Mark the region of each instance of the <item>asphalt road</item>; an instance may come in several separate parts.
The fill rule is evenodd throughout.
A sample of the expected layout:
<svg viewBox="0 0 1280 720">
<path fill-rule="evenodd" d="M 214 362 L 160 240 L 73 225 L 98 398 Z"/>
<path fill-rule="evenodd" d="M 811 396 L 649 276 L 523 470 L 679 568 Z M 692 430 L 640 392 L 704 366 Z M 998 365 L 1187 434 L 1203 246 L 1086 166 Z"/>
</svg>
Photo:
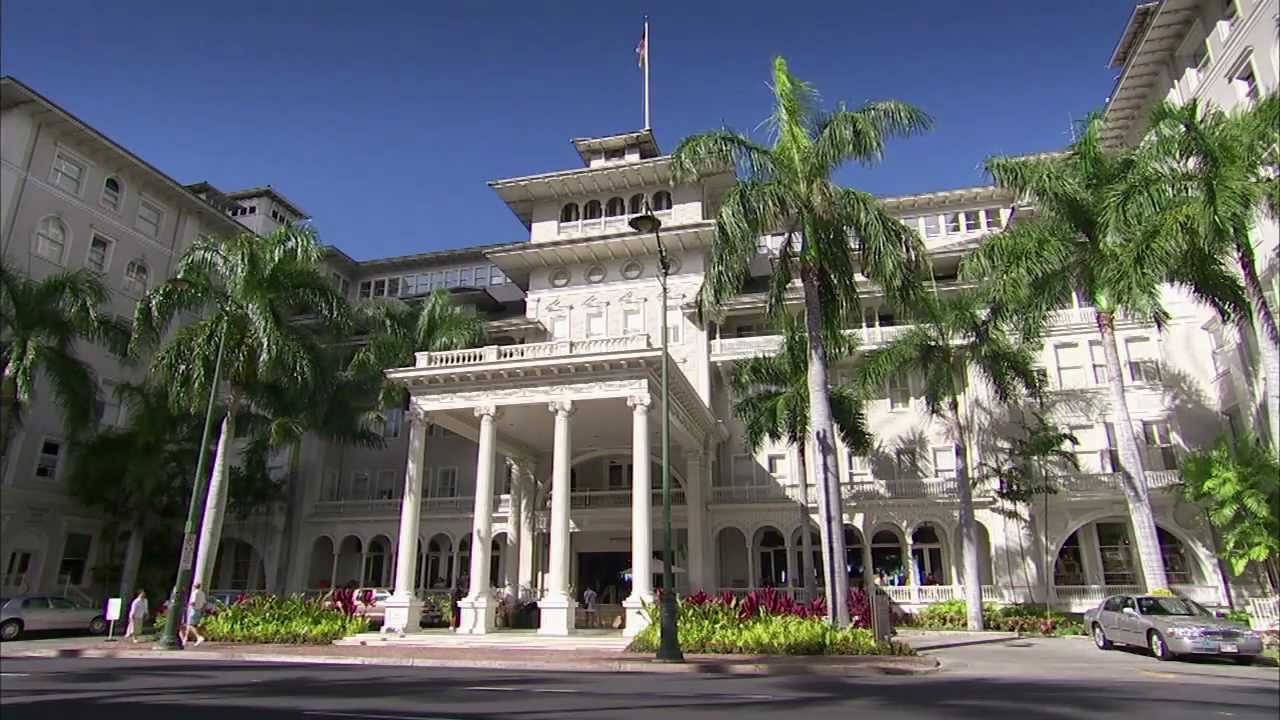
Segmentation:
<svg viewBox="0 0 1280 720">
<path fill-rule="evenodd" d="M 563 674 L 361 666 L 289 665 L 221 662 L 76 659 L 6 659 L 0 662 L 0 715 L 6 720 L 48 718 L 225 720 L 232 717 L 305 720 L 427 720 L 495 718 L 770 718 L 819 711 L 825 717 L 948 718 L 1188 718 L 1269 718 L 1280 717 L 1280 668 L 1243 667 L 1212 661 L 1162 663 L 1137 652 L 1100 653 L 1084 642 L 1058 640 L 956 645 L 931 651 L 943 659 L 945 670 L 931 675 L 840 678 L 797 675 L 772 677 L 647 674 Z"/>
</svg>

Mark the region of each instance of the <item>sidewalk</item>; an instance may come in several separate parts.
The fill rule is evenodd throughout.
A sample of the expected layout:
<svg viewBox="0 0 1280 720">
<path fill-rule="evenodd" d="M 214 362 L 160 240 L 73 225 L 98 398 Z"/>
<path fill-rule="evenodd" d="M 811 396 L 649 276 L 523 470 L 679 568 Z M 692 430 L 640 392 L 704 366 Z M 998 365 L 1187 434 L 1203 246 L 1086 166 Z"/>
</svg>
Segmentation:
<svg viewBox="0 0 1280 720">
<path fill-rule="evenodd" d="M 558 672 L 708 673 L 748 675 L 812 674 L 829 676 L 868 675 L 912 675 L 933 672 L 939 667 L 937 659 L 925 657 L 865 656 L 768 656 L 708 655 L 690 656 L 684 664 L 656 663 L 651 656 L 617 651 L 457 647 L 241 645 L 209 642 L 200 647 L 177 652 L 157 650 L 149 645 L 105 641 L 100 638 L 57 639 L 17 641 L 0 644 L 0 658 L 67 657 L 187 660 L 396 666 Z"/>
</svg>

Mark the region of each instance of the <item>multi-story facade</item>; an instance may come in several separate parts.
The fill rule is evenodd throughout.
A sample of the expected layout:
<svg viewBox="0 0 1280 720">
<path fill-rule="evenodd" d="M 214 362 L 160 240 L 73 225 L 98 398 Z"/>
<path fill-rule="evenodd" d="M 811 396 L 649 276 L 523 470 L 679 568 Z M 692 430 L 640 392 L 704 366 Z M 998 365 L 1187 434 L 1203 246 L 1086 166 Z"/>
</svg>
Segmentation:
<svg viewBox="0 0 1280 720">
<path fill-rule="evenodd" d="M 544 633 L 569 633 L 575 624 L 574 600 L 590 585 L 634 633 L 660 570 L 658 516 L 661 330 L 668 328 L 676 588 L 707 591 L 804 585 L 797 572 L 805 532 L 818 533 L 813 492 L 800 493 L 794 448 L 772 445 L 752 453 L 732 412 L 727 377 L 736 361 L 779 348 L 781 340 L 764 318 L 763 288 L 779 238 L 761 238 L 749 285 L 714 324 L 695 311 L 720 198 L 733 180 L 725 174 L 673 186 L 669 163 L 651 131 L 574 140 L 580 167 L 490 182 L 528 233 L 525 241 L 361 262 L 333 250 L 327 262 L 335 285 L 353 301 L 386 297 L 408 302 L 440 287 L 487 319 L 491 346 L 418 355 L 413 367 L 387 370 L 410 391 L 409 408 L 387 412 L 384 449 L 354 448 L 306 438 L 290 498 L 283 509 L 227 521 L 212 588 L 314 592 L 349 584 L 393 589 L 387 622 L 410 627 L 423 594 L 463 589 L 464 630 L 480 633 L 492 627 L 494 588 L 540 598 Z M 984 596 L 993 601 L 1046 600 L 1079 610 L 1115 588 L 1140 584 L 1122 492 L 1116 482 L 1115 437 L 1091 307 L 1081 300 L 1059 311 L 1043 349 L 1043 367 L 1056 391 L 1052 416 L 1079 437 L 1080 473 L 1061 478 L 1065 491 L 1027 507 L 1002 505 L 985 486 L 976 489 Z M 1207 604 L 1220 604 L 1242 584 L 1223 575 L 1203 511 L 1172 494 L 1182 453 L 1213 441 L 1226 427 L 1261 427 L 1254 338 L 1229 340 L 1206 309 L 1172 288 L 1165 293 L 1172 319 L 1164 331 L 1131 322 L 1117 328 L 1134 427 L 1147 448 L 1155 513 L 1172 585 Z M 960 595 L 954 452 L 946 426 L 926 413 L 915 378 L 893 378 L 866 410 L 878 447 L 867 456 L 839 453 L 848 572 L 854 585 L 878 585 L 907 608 Z M 1257 91 L 1276 90 L 1275 1 L 1232 3 L 1227 35 L 1207 20 L 1226 17 L 1226 5 L 1169 1 L 1141 6 L 1116 53 L 1122 73 L 1106 115 L 1112 142 L 1134 142 L 1141 136 L 1140 117 L 1124 118 L 1128 102 L 1143 107 L 1170 91 L 1157 82 L 1141 89 L 1165 13 L 1191 6 L 1199 19 L 1179 32 L 1211 27 L 1220 46 L 1236 48 L 1267 22 L 1273 34 L 1249 41 Z M 955 271 L 963 255 L 1010 222 L 1014 199 L 990 186 L 884 199 L 887 206 L 924 238 L 939 293 L 959 286 Z M 271 210 L 290 221 L 306 214 L 269 187 L 225 196 L 206 184 L 181 189 L 209 214 L 207 231 L 225 231 L 228 213 L 256 232 L 270 232 Z M 901 312 L 869 293 L 860 326 L 851 329 L 870 350 L 894 336 L 906 321 Z M 978 391 L 967 402 L 985 429 L 970 452 L 976 463 L 989 458 L 990 437 L 1005 419 Z M 5 237 L 38 243 L 32 221 L 13 232 L 8 138 L 5 140 Z M 2 552 L 7 563 L 31 525 L 24 515 L 6 516 Z M 662 222 L 659 236 L 634 232 L 628 222 L 648 205 Z M 659 237 L 671 260 L 668 302 L 662 303 L 657 262 Z M 12 486 L 40 462 L 27 456 L 6 477 L 6 513 Z M 28 158 L 21 166 L 29 177 L 57 171 Z M 1211 42 L 1215 79 L 1231 65 Z M 1260 230 L 1262 243 L 1276 244 L 1273 224 Z M 66 555 L 49 546 L 43 561 Z"/>
</svg>

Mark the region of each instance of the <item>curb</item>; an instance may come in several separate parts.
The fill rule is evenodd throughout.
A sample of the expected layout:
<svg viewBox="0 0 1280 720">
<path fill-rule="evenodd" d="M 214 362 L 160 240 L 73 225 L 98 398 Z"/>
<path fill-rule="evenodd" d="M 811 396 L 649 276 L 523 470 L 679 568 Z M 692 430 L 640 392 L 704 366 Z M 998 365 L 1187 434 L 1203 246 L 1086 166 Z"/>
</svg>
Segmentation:
<svg viewBox="0 0 1280 720">
<path fill-rule="evenodd" d="M 181 653 L 181 657 L 206 661 L 439 668 L 452 669 L 479 669 L 548 672 L 649 673 L 756 675 L 787 675 L 800 674 L 830 676 L 871 675 L 923 675 L 939 671 L 941 665 L 936 658 L 922 656 L 889 660 L 881 656 L 849 658 L 839 663 L 815 663 L 789 659 L 775 662 L 735 662 L 731 660 L 705 659 L 682 664 L 671 664 L 629 659 L 557 662 L 399 657 L 309 656 L 280 653 L 187 650 Z M 176 657 L 170 651 L 85 649 L 21 650 L 3 654 L 2 659 L 31 658 L 154 659 Z"/>
</svg>

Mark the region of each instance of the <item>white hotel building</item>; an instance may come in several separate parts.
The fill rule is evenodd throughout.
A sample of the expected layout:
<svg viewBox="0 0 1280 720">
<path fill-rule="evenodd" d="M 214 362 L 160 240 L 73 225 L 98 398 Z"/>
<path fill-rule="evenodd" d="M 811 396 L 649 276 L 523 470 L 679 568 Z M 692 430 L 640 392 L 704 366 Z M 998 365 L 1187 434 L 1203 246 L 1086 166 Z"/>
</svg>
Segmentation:
<svg viewBox="0 0 1280 720">
<path fill-rule="evenodd" d="M 773 238 L 762 238 L 751 282 L 720 323 L 701 322 L 694 307 L 728 175 L 672 186 L 669 159 L 646 130 L 574 141 L 578 167 L 490 182 L 529 235 L 520 242 L 357 262 L 334 249 L 328 260 L 335 284 L 352 298 L 397 297 L 407 303 L 440 286 L 487 318 L 491 346 L 418 355 L 414 366 L 387 371 L 411 391 L 409 409 L 389 414 L 382 450 L 341 446 L 308 436 L 286 504 L 227 521 L 213 589 L 316 591 L 347 584 L 394 589 L 387 623 L 408 626 L 422 596 L 463 588 L 463 630 L 492 630 L 495 591 L 521 592 L 539 598 L 543 633 L 571 633 L 582 591 L 591 585 L 634 632 L 639 601 L 651 599 L 659 547 L 660 327 L 669 327 L 676 584 L 681 591 L 796 587 L 802 532 L 817 532 L 815 498 L 798 493 L 793 449 L 779 445 L 751 453 L 732 414 L 727 379 L 735 361 L 779 348 L 780 340 L 763 318 Z M 15 80 L 3 80 L 3 237 L 5 257 L 36 275 L 98 263 L 92 242 L 110 237 L 108 271 L 123 314 L 138 290 L 132 260 L 147 257 L 143 286 L 160 281 L 198 232 L 264 231 L 307 214 L 270 187 L 223 195 L 207 184 L 183 187 Z M 1082 473 L 1062 479 L 1064 492 L 1015 509 L 976 489 L 984 596 L 995 602 L 1046 600 L 1079 611 L 1113 590 L 1140 583 L 1124 500 L 1114 476 L 1114 434 L 1091 307 L 1062 308 L 1043 349 L 1042 363 L 1055 388 L 1054 418 L 1077 434 Z M 1263 393 L 1255 339 L 1222 326 L 1207 309 L 1172 289 L 1165 294 L 1173 318 L 1163 332 L 1136 322 L 1118 327 L 1135 432 L 1147 446 L 1153 503 L 1172 584 L 1195 599 L 1218 605 L 1253 591 L 1255 579 L 1225 577 L 1203 509 L 1178 498 L 1179 458 L 1226 432 L 1263 431 Z M 868 458 L 841 453 L 840 468 L 850 584 L 877 584 L 907 609 L 960 596 L 953 450 L 944 425 L 926 413 L 915 380 L 892 381 L 867 409 L 878 447 Z M 1201 97 L 1229 107 L 1277 89 L 1277 0 L 1165 1 L 1138 6 L 1112 61 L 1120 74 L 1105 116 L 1110 140 L 1122 144 L 1140 140 L 1146 109 L 1159 99 Z M 16 451 L 6 458 L 0 550 L 5 590 L 93 587 L 93 564 L 105 562 L 115 527 L 65 497 L 57 415 L 47 408 L 33 412 Z M 923 236 L 940 290 L 955 286 L 958 260 L 1009 221 L 1013 199 L 990 186 L 885 198 L 885 204 Z M 647 200 L 655 208 L 673 264 L 667 307 L 660 302 L 655 239 L 627 225 Z M 873 349 L 903 327 L 894 310 L 869 294 L 859 332 L 863 349 Z M 1256 239 L 1269 284 L 1275 283 L 1276 226 L 1265 223 Z M 105 382 L 134 376 L 94 355 Z M 62 247 L 51 260 L 50 234 L 61 230 Z M 152 224 L 147 204 L 163 211 Z"/>
</svg>

